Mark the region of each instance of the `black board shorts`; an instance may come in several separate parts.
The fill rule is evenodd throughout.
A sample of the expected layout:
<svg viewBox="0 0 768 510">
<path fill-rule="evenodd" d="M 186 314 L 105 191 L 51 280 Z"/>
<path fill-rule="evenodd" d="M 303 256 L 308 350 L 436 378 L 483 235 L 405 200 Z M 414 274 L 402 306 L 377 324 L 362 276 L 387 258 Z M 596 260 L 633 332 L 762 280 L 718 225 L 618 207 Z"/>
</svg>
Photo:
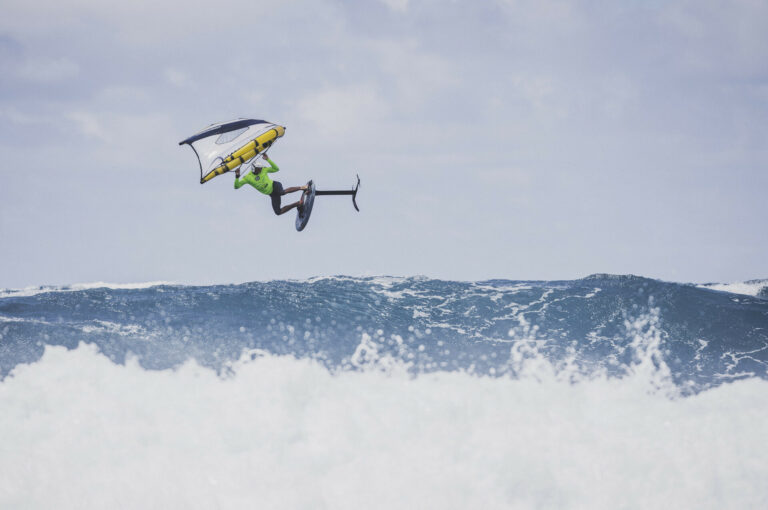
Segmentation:
<svg viewBox="0 0 768 510">
<path fill-rule="evenodd" d="M 279 215 L 281 207 L 281 197 L 283 193 L 283 188 L 282 184 L 278 181 L 273 181 L 273 189 L 270 195 L 272 207 L 274 212 Z"/>
</svg>

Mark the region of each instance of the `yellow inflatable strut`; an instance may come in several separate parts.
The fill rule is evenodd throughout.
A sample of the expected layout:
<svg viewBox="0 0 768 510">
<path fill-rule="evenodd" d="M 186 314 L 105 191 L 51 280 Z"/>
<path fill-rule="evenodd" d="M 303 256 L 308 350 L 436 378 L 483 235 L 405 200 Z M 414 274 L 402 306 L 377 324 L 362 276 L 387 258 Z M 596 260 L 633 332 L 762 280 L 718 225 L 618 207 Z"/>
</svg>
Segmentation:
<svg viewBox="0 0 768 510">
<path fill-rule="evenodd" d="M 223 174 L 236 168 L 250 160 L 270 147 L 276 140 L 284 135 L 286 129 L 282 126 L 275 126 L 244 145 L 225 158 L 221 164 L 206 174 L 201 180 L 201 184 L 207 182 L 217 176 Z"/>
</svg>

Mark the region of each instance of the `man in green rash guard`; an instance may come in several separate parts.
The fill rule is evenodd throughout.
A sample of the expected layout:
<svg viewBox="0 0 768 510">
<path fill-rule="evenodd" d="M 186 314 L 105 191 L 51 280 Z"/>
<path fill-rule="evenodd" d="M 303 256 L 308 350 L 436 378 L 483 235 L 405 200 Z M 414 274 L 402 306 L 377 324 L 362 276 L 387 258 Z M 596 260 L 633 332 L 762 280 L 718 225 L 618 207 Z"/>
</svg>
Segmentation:
<svg viewBox="0 0 768 510">
<path fill-rule="evenodd" d="M 238 168 L 235 173 L 236 177 L 234 183 L 234 188 L 238 189 L 245 184 L 249 184 L 262 193 L 270 196 L 273 209 L 276 215 L 281 215 L 302 204 L 301 200 L 285 206 L 281 208 L 281 197 L 286 194 L 306 190 L 308 186 L 292 187 L 285 189 L 279 181 L 274 181 L 267 175 L 270 173 L 279 172 L 279 167 L 264 154 L 263 157 L 270 165 L 270 167 L 261 167 L 251 166 L 251 171 L 247 173 L 240 180 L 240 169 Z"/>
</svg>

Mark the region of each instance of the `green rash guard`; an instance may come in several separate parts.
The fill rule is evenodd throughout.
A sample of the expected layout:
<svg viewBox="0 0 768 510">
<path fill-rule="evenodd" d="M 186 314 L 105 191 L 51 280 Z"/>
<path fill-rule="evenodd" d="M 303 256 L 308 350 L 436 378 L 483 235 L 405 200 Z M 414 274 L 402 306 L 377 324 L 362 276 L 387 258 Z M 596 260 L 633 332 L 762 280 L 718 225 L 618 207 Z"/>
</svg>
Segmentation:
<svg viewBox="0 0 768 510">
<path fill-rule="evenodd" d="M 249 184 L 262 193 L 268 195 L 272 194 L 273 188 L 273 182 L 268 175 L 270 173 L 278 172 L 279 168 L 271 159 L 267 159 L 271 167 L 262 167 L 259 173 L 253 173 L 253 168 L 241 178 L 235 178 L 234 184 L 234 188 L 238 189 L 245 184 Z"/>
</svg>

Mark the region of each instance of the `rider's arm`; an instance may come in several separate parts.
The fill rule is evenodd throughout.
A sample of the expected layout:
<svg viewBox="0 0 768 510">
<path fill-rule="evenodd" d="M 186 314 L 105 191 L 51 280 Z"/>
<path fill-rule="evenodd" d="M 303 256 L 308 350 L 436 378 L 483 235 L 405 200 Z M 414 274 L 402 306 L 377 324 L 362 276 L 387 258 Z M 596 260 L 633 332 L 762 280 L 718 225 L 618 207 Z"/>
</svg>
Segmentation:
<svg viewBox="0 0 768 510">
<path fill-rule="evenodd" d="M 266 159 L 272 168 L 267 169 L 267 172 L 270 173 L 278 172 L 279 170 L 279 168 L 271 159 L 267 158 Z"/>
<path fill-rule="evenodd" d="M 238 189 L 244 185 L 245 183 L 246 185 L 246 181 L 243 178 L 242 180 L 236 175 L 234 182 L 234 189 Z"/>
</svg>

